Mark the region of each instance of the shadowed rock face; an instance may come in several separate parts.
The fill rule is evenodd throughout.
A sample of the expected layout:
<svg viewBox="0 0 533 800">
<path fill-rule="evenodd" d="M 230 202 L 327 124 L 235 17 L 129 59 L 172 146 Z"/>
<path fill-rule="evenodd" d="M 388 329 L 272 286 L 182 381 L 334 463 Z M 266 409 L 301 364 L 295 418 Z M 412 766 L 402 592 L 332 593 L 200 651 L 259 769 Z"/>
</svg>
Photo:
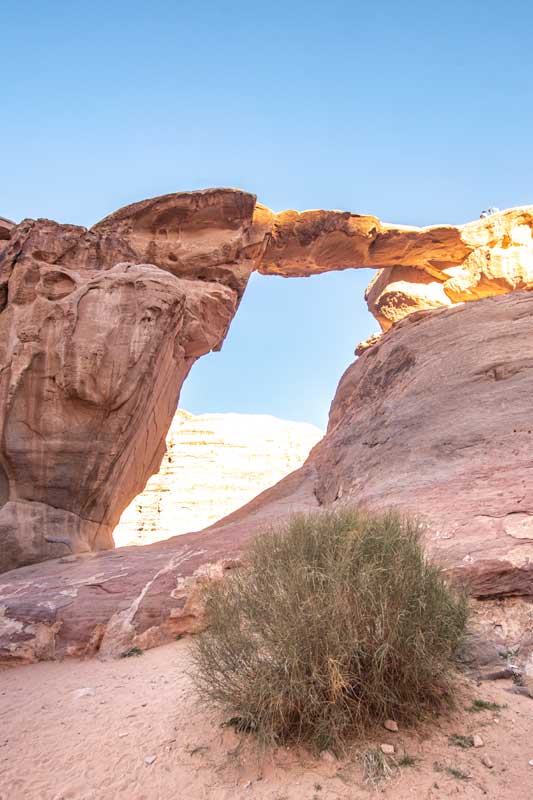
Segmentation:
<svg viewBox="0 0 533 800">
<path fill-rule="evenodd" d="M 124 209 L 89 230 L 39 219 L 0 229 L 7 237 L 0 255 L 3 310 L 0 316 L 0 401 L 2 405 L 0 467 L 0 570 L 64 554 L 113 547 L 112 532 L 125 506 L 142 489 L 148 477 L 157 470 L 164 451 L 166 434 L 175 411 L 182 382 L 197 357 L 221 346 L 263 241 L 251 228 L 255 197 L 235 190 L 210 190 L 147 201 Z"/>
</svg>

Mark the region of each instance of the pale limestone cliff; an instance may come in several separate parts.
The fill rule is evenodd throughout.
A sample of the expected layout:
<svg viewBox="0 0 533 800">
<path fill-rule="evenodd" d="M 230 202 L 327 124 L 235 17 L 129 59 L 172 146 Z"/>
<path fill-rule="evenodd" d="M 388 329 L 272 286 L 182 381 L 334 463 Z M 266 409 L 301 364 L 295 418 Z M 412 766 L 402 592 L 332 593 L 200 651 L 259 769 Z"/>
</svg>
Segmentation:
<svg viewBox="0 0 533 800">
<path fill-rule="evenodd" d="M 286 421 L 267 415 L 233 414 L 203 414 L 197 417 L 183 410 L 177 410 L 166 438 L 166 451 L 158 473 L 150 478 L 143 492 L 135 498 L 125 510 L 113 535 L 116 547 L 147 544 L 191 531 L 203 529 L 249 502 L 257 495 L 303 464 L 312 448 L 324 434 L 312 424 Z"/>
</svg>

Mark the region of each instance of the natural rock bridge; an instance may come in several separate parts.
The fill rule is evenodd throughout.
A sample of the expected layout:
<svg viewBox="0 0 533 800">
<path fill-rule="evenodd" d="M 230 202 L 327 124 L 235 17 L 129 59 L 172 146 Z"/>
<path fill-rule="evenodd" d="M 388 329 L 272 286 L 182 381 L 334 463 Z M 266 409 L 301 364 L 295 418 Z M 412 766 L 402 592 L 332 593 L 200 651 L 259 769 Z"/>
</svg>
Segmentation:
<svg viewBox="0 0 533 800">
<path fill-rule="evenodd" d="M 385 330 L 411 312 L 519 289 L 533 281 L 533 208 L 514 209 L 464 226 L 441 226 L 419 229 L 384 224 L 374 217 L 338 211 L 274 212 L 256 203 L 255 196 L 232 188 L 166 195 L 123 208 L 89 229 L 42 220 L 26 220 L 15 226 L 4 220 L 0 228 L 1 295 L 3 299 L 0 398 L 3 410 L 0 460 L 1 508 L 0 515 L 0 570 L 66 553 L 64 545 L 50 540 L 65 538 L 74 552 L 113 547 L 112 532 L 122 511 L 158 467 L 182 383 L 197 357 L 221 346 L 252 271 L 289 277 L 357 267 L 373 267 L 380 270 L 366 293 L 370 309 Z"/>
<path fill-rule="evenodd" d="M 246 192 L 228 188 L 155 197 L 120 210 L 89 229 L 42 220 L 26 220 L 16 225 L 0 219 L 1 314 L 0 570 L 8 570 L 0 582 L 0 651 L 8 661 L 94 652 L 113 653 L 128 645 L 150 646 L 198 626 L 200 617 L 193 589 L 198 577 L 233 564 L 246 540 L 264 525 L 295 510 L 344 501 L 375 507 L 392 505 L 421 513 L 428 519 L 427 548 L 484 601 L 479 615 L 491 641 L 533 647 L 530 599 L 533 595 L 533 292 L 533 207 L 514 209 L 465 225 L 412 228 L 383 224 L 377 218 L 338 211 L 270 212 Z M 302 468 L 211 529 L 143 547 L 96 553 L 113 547 L 112 533 L 123 509 L 158 468 L 183 381 L 197 357 L 220 348 L 252 271 L 289 277 L 357 267 L 373 267 L 378 271 L 367 292 L 367 303 L 386 333 L 359 349 L 362 355 L 344 374 L 332 404 L 328 431 Z M 66 555 L 65 541 L 79 558 L 70 562 L 33 563 Z"/>
</svg>

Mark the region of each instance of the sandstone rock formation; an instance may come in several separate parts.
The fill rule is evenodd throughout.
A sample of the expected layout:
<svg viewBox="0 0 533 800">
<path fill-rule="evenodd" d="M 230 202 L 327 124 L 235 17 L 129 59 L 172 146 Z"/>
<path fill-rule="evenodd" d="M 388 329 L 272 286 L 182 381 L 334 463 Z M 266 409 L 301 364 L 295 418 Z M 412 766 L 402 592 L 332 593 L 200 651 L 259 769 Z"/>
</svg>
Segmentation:
<svg viewBox="0 0 533 800">
<path fill-rule="evenodd" d="M 10 232 L 15 225 L 16 224 L 12 221 L 2 217 L 0 217 L 0 240 L 8 240 L 10 237 Z"/>
<path fill-rule="evenodd" d="M 413 314 L 393 327 L 345 372 L 332 405 L 327 434 L 312 452 L 304 466 L 212 528 L 152 545 L 81 556 L 74 562 L 51 561 L 7 572 L 0 581 L 0 657 L 10 663 L 101 651 L 101 655 L 115 655 L 134 645 L 146 648 L 202 626 L 202 613 L 197 590 L 201 581 L 235 567 L 248 538 L 294 511 L 347 502 L 380 508 L 390 504 L 422 515 L 428 524 L 427 547 L 455 578 L 466 584 L 474 600 L 475 620 L 484 637 L 478 649 L 478 660 L 501 660 L 499 655 L 514 647 L 523 661 L 533 652 L 533 464 L 530 453 L 533 440 L 533 292 L 521 291 L 458 306 Z"/>
<path fill-rule="evenodd" d="M 369 309 L 385 330 L 397 321 L 413 311 L 443 306 L 509 292 L 533 285 L 533 206 L 507 210 L 461 226 L 444 225 L 421 228 L 386 224 L 371 216 L 364 216 L 338 211 L 281 212 L 270 217 L 271 235 L 259 269 L 262 273 L 289 276 L 305 276 L 319 272 L 357 267 L 374 267 L 381 271 L 368 289 L 367 298 Z M 261 207 L 256 213 L 263 222 L 268 210 Z"/>
<path fill-rule="evenodd" d="M 81 552 L 112 547 L 112 531 L 121 513 L 157 468 L 164 453 L 164 439 L 174 413 L 182 383 L 195 359 L 221 346 L 252 270 L 291 277 L 329 270 L 371 266 L 382 270 L 368 292 L 368 302 L 384 329 L 413 311 L 512 291 L 531 285 L 533 278 L 533 207 L 514 209 L 466 225 L 410 228 L 381 223 L 377 218 L 337 211 L 273 212 L 255 203 L 255 196 L 236 189 L 215 189 L 163 196 L 131 205 L 114 213 L 90 229 L 43 220 L 0 223 L 0 402 L 3 411 L 0 434 L 0 571 L 68 552 Z"/>
<path fill-rule="evenodd" d="M 374 508 L 390 505 L 423 514 L 429 524 L 428 547 L 439 560 L 467 577 L 481 596 L 486 585 L 487 594 L 528 594 L 533 587 L 533 403 L 533 292 L 520 292 L 434 312 L 419 312 L 400 322 L 377 344 L 369 349 L 344 373 L 332 404 L 327 435 L 310 457 L 318 473 L 316 496 L 321 504 L 350 501 Z"/>
<path fill-rule="evenodd" d="M 257 495 L 303 464 L 311 449 L 323 435 L 322 431 L 307 423 L 285 421 L 268 415 L 236 414 L 205 414 L 195 416 L 183 410 L 177 410 L 166 438 L 166 451 L 158 473 L 149 479 L 143 492 L 134 499 L 123 513 L 113 535 L 116 547 L 148 544 L 191 531 L 201 530 L 247 503 Z"/>
<path fill-rule="evenodd" d="M 176 407 L 181 385 L 196 357 L 221 346 L 263 241 L 251 230 L 255 197 L 235 190 L 209 190 L 146 201 L 126 208 L 89 230 L 42 220 L 28 220 L 8 229 L 9 238 L 0 254 L 2 311 L 0 315 L 1 347 L 0 401 L 2 408 L 0 466 L 0 570 L 62 554 L 112 547 L 112 532 L 122 511 L 158 467 L 164 451 L 165 437 Z"/>
<path fill-rule="evenodd" d="M 379 323 L 382 330 L 388 330 L 392 325 L 415 311 L 450 306 L 452 302 L 446 293 L 443 282 L 424 271 L 410 266 L 397 266 L 378 271 L 367 288 L 365 295 L 368 308 Z"/>
</svg>

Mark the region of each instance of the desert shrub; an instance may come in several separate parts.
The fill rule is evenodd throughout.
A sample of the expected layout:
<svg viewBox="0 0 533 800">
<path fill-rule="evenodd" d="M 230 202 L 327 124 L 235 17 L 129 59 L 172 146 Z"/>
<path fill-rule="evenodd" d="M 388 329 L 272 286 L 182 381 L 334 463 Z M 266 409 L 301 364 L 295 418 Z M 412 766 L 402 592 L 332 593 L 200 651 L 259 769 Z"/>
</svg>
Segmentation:
<svg viewBox="0 0 533 800">
<path fill-rule="evenodd" d="M 254 730 L 265 743 L 301 742 L 318 751 L 329 748 L 339 752 L 348 737 L 364 733 L 387 718 L 410 724 L 428 711 L 437 711 L 451 696 L 453 655 L 462 635 L 467 613 L 466 600 L 449 589 L 438 567 L 428 562 L 421 548 L 419 523 L 392 513 L 373 515 L 346 509 L 293 517 L 286 526 L 255 538 L 245 565 L 223 580 L 206 585 L 204 596 L 208 627 L 193 643 L 196 685 L 202 699 L 220 705 L 241 721 L 241 730 Z"/>
</svg>

